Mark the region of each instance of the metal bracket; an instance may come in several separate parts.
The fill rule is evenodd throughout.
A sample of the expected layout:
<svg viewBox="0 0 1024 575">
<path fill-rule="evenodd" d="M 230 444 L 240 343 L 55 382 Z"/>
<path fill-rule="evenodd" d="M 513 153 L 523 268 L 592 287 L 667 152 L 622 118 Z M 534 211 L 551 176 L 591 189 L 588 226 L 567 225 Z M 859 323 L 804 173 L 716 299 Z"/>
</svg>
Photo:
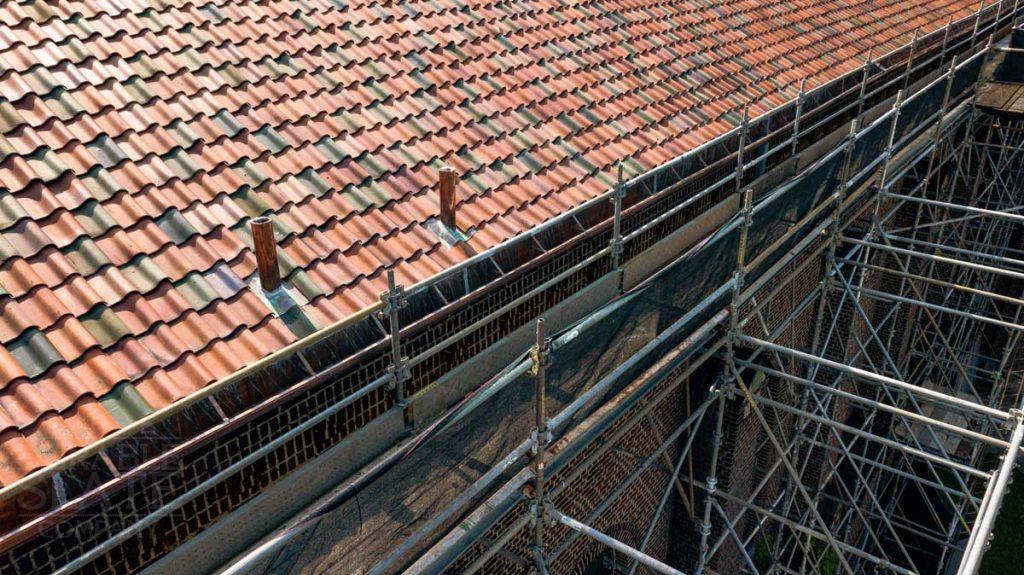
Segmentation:
<svg viewBox="0 0 1024 575">
<path fill-rule="evenodd" d="M 612 237 L 609 242 L 612 260 L 614 269 L 618 269 L 621 264 L 621 257 L 624 251 L 621 231 L 622 217 L 622 202 L 626 195 L 626 189 L 623 177 L 623 168 L 621 162 L 618 167 L 618 179 L 613 191 L 611 198 L 613 205 L 613 220 Z"/>
<path fill-rule="evenodd" d="M 380 299 L 383 305 L 379 315 L 381 319 L 388 317 L 391 345 L 392 364 L 387 367 L 388 389 L 396 391 L 396 400 L 399 405 L 405 405 L 405 398 L 404 383 L 411 378 L 411 372 L 408 365 L 408 359 L 401 354 L 399 310 L 408 306 L 408 297 L 403 286 L 396 284 L 393 268 L 389 269 L 387 273 L 388 290 L 380 294 Z"/>
<path fill-rule="evenodd" d="M 1007 422 L 1010 426 L 1019 424 L 1024 423 L 1024 411 L 1016 408 L 1008 409 L 1008 413 L 1011 419 Z"/>
<path fill-rule="evenodd" d="M 408 298 L 404 286 L 400 285 L 395 285 L 390 281 L 393 277 L 393 273 L 389 270 L 389 290 L 380 293 L 380 299 L 383 305 L 379 315 L 383 318 L 391 316 L 393 312 L 396 312 L 408 306 Z"/>
<path fill-rule="evenodd" d="M 408 363 L 408 358 L 404 357 L 399 359 L 397 364 L 389 365 L 386 370 L 388 380 L 387 389 L 392 390 L 397 389 L 399 385 L 411 379 L 411 372 Z"/>
<path fill-rule="evenodd" d="M 550 363 L 551 338 L 546 338 L 542 347 L 535 346 L 531 347 L 529 354 L 531 361 L 531 365 L 529 373 L 530 377 L 536 377 L 539 373 L 541 368 L 546 368 Z"/>
<path fill-rule="evenodd" d="M 543 449 L 547 448 L 553 442 L 553 436 L 548 425 L 546 425 L 543 433 L 539 437 L 536 429 L 532 430 L 530 435 L 530 439 L 532 443 L 530 450 L 531 455 L 535 456 Z"/>
</svg>

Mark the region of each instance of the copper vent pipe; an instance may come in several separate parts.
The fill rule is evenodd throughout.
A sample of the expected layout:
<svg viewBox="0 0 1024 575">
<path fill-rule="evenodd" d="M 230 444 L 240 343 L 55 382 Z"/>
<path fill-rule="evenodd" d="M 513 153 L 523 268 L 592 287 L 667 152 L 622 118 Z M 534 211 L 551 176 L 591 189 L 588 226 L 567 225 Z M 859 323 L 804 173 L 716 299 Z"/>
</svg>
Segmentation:
<svg viewBox="0 0 1024 575">
<path fill-rule="evenodd" d="M 278 263 L 277 248 L 274 233 L 273 223 L 269 217 L 261 216 L 251 220 L 251 228 L 261 288 L 266 292 L 275 291 L 280 285 L 281 281 Z"/>
<path fill-rule="evenodd" d="M 452 168 L 446 166 L 439 169 L 439 218 L 442 223 L 450 229 L 456 229 L 456 189 L 458 176 L 456 171 Z"/>
</svg>

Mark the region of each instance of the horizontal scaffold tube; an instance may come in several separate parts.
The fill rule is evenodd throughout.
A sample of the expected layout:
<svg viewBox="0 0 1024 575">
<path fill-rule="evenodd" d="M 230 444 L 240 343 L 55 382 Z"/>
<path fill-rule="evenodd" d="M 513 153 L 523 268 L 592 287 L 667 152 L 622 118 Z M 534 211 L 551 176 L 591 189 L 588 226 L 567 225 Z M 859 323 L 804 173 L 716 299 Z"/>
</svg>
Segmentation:
<svg viewBox="0 0 1024 575">
<path fill-rule="evenodd" d="M 753 393 L 751 397 L 758 402 L 779 411 L 786 412 L 836 429 L 840 431 L 888 446 L 924 460 L 986 480 L 990 479 L 991 474 L 946 458 L 941 457 L 885 437 L 880 436 L 836 421 Z"/>
<path fill-rule="evenodd" d="M 1009 447 L 1009 443 L 1000 439 L 929 417 L 925 415 L 910 411 L 815 382 L 807 379 L 764 366 L 742 360 L 736 359 L 738 365 L 789 381 L 807 386 L 821 392 L 830 394 L 896 415 L 964 437 L 999 447 L 1005 448 Z"/>
<path fill-rule="evenodd" d="M 619 552 L 664 575 L 685 575 L 685 574 L 656 559 L 633 548 L 556 510 L 551 510 L 550 514 L 554 519 L 571 528 Z"/>
<path fill-rule="evenodd" d="M 738 339 L 744 343 L 757 347 L 763 347 L 776 352 L 805 361 L 813 362 L 858 378 L 895 387 L 916 395 L 1006 421 L 1012 418 L 1008 412 L 911 384 L 889 377 L 851 366 L 750 336 L 739 334 Z"/>
</svg>

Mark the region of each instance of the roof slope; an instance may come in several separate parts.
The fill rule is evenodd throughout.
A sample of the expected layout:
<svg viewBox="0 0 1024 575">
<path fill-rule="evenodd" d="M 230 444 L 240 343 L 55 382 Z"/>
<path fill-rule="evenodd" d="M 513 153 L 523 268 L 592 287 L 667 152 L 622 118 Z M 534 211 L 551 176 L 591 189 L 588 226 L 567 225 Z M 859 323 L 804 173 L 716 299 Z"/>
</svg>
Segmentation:
<svg viewBox="0 0 1024 575">
<path fill-rule="evenodd" d="M 5 484 L 373 302 L 383 288 L 382 269 L 394 265 L 404 284 L 424 278 L 607 190 L 613 165 L 623 159 L 628 175 L 654 167 L 729 129 L 746 102 L 756 115 L 793 97 L 800 77 L 808 77 L 812 86 L 856 68 L 870 45 L 880 54 L 907 42 L 917 27 L 927 32 L 976 8 L 968 0 L 842 1 L 561 0 L 377 1 L 192 1 L 97 0 L 51 3 L 33 0 L 0 4 L 0 462 L 0 484 Z M 278 318 L 248 285 L 255 268 L 247 221 L 260 214 L 273 214 L 282 250 L 282 268 L 299 307 Z M 434 215 L 436 170 L 447 163 L 461 172 L 459 223 L 472 237 L 462 245 L 447 249 L 423 224 Z"/>
</svg>

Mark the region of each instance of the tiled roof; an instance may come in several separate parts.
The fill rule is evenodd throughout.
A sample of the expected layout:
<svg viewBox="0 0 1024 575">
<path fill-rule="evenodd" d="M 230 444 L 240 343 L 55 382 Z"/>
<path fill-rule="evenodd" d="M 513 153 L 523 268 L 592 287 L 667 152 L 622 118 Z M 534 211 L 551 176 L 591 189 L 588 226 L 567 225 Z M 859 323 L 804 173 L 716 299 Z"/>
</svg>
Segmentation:
<svg viewBox="0 0 1024 575">
<path fill-rule="evenodd" d="M 975 0 L 831 1 L 584 0 L 370 1 L 357 0 L 173 1 L 92 0 L 84 2 L 30 0 L 0 3 L 0 484 L 5 484 L 376 301 L 385 267 L 395 266 L 399 281 L 411 285 L 609 189 L 615 163 L 634 176 L 730 129 L 746 103 L 754 116 L 792 98 L 803 76 L 813 86 L 857 68 L 870 45 L 881 54 L 976 8 Z M 249 285 L 256 268 L 247 221 L 265 213 L 274 216 L 286 286 L 298 305 L 279 317 Z M 443 164 L 460 171 L 458 222 L 470 239 L 449 249 L 424 225 L 436 213 L 436 173 Z"/>
</svg>

